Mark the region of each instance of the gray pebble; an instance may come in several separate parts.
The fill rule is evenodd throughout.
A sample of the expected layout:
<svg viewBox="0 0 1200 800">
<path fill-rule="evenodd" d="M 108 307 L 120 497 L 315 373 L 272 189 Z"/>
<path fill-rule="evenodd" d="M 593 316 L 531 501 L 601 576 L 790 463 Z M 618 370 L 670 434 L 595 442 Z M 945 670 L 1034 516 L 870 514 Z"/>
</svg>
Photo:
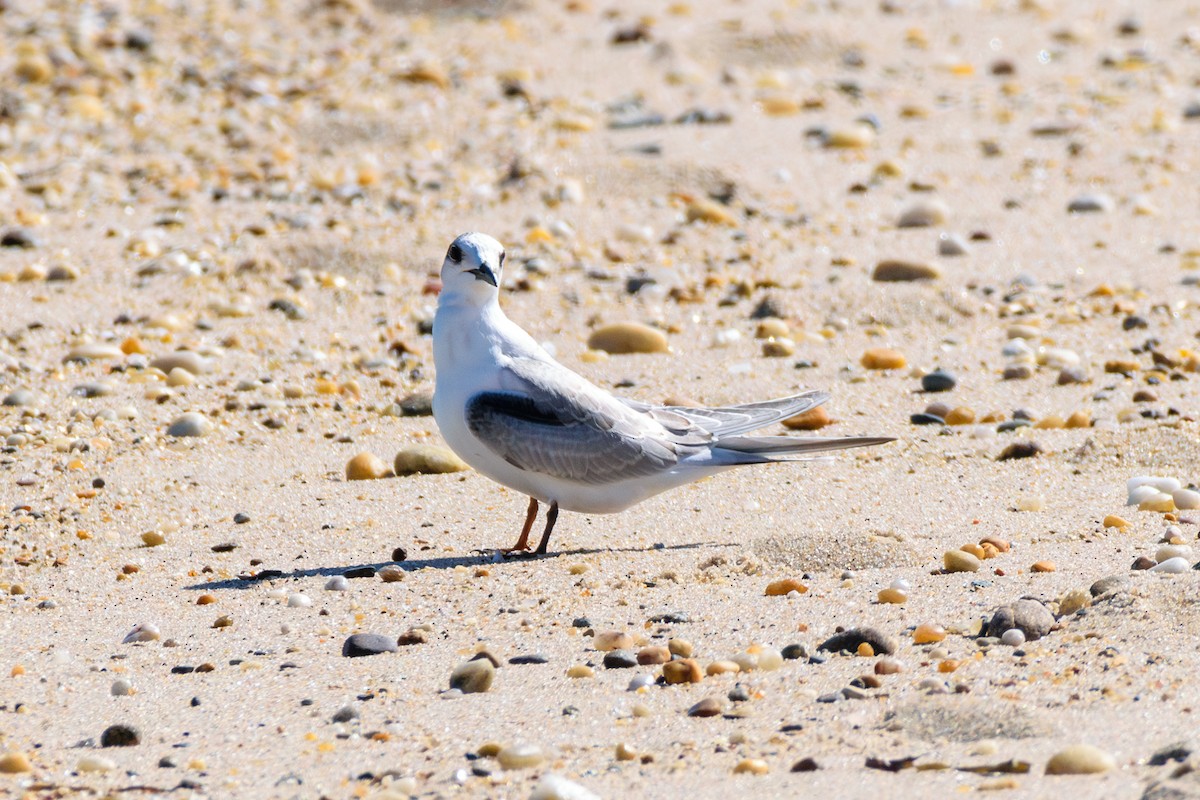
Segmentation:
<svg viewBox="0 0 1200 800">
<path fill-rule="evenodd" d="M 347 591 L 349 588 L 348 580 L 342 575 L 337 575 L 330 578 L 325 585 L 325 590 L 330 591 Z"/>
<path fill-rule="evenodd" d="M 622 669 L 637 667 L 637 661 L 635 655 L 626 650 L 615 650 L 605 653 L 603 660 L 604 668 L 611 669 Z"/>
<path fill-rule="evenodd" d="M 727 694 L 728 699 L 733 702 L 745 702 L 750 699 L 750 695 L 748 689 L 740 683 L 737 683 Z"/>
<path fill-rule="evenodd" d="M 971 252 L 970 246 L 964 238 L 958 234 L 948 233 L 943 233 L 939 235 L 938 244 L 938 254 L 947 257 L 955 257 L 967 255 Z"/>
<path fill-rule="evenodd" d="M 140 735 L 136 728 L 122 724 L 114 724 L 105 729 L 101 736 L 100 743 L 102 747 L 126 747 L 135 746 L 140 743 Z"/>
<path fill-rule="evenodd" d="M 380 634 L 362 633 L 352 635 L 346 639 L 343 645 L 342 655 L 346 657 L 358 657 L 369 656 L 384 653 L 396 652 L 398 647 L 394 638 Z"/>
<path fill-rule="evenodd" d="M 71 394 L 78 397 L 87 398 L 95 398 L 107 396 L 113 393 L 113 388 L 107 383 L 98 381 L 94 382 L 87 382 L 76 386 L 72 389 Z"/>
<path fill-rule="evenodd" d="M 28 406 L 33 404 L 36 400 L 36 396 L 31 390 L 25 389 L 18 389 L 6 395 L 1 403 L 5 406 Z"/>
<path fill-rule="evenodd" d="M 181 437 L 196 437 L 203 436 L 212 430 L 212 423 L 202 414 L 198 412 L 188 412 L 179 416 L 171 423 L 166 432 L 168 436 Z"/>
<path fill-rule="evenodd" d="M 1073 199 L 1068 205 L 1068 213 L 1091 213 L 1110 212 L 1114 207 L 1114 201 L 1110 196 L 1103 194 L 1086 194 Z"/>
<path fill-rule="evenodd" d="M 808 649 L 804 644 L 794 643 L 786 646 L 782 649 L 781 653 L 784 659 L 791 660 L 804 659 L 809 656 Z"/>
<path fill-rule="evenodd" d="M 876 655 L 885 655 L 894 653 L 897 648 L 896 640 L 876 629 L 869 627 L 862 627 L 847 630 L 830 637 L 819 645 L 818 649 L 836 652 L 846 651 L 855 652 L 861 644 L 865 643 L 871 646 Z"/>
<path fill-rule="evenodd" d="M 922 389 L 927 392 L 944 392 L 954 389 L 957 381 L 953 374 L 941 369 L 937 369 L 932 372 L 922 377 L 921 382 Z"/>
<path fill-rule="evenodd" d="M 180 350 L 155 358 L 150 362 L 150 366 L 160 370 L 165 373 L 170 373 L 171 369 L 180 368 L 194 375 L 199 375 L 207 370 L 208 363 L 205 359 L 195 352 L 184 350 Z"/>
<path fill-rule="evenodd" d="M 345 723 L 359 718 L 359 712 L 351 706 L 347 705 L 338 710 L 332 717 L 331 720 L 334 723 Z"/>
<path fill-rule="evenodd" d="M 24 249 L 29 249 L 37 247 L 39 243 L 35 236 L 29 231 L 23 228 L 13 228 L 4 232 L 0 239 L 0 247 L 6 247 Z"/>
<path fill-rule="evenodd" d="M 1020 629 L 1028 641 L 1037 640 L 1048 634 L 1055 623 L 1054 615 L 1042 603 L 1031 599 L 1023 598 L 1011 604 L 997 608 L 988 624 L 987 635 L 1003 637 L 1004 632 L 1014 628 Z"/>
<path fill-rule="evenodd" d="M 1110 593 L 1128 590 L 1131 585 L 1129 578 L 1123 575 L 1112 575 L 1100 579 L 1094 582 L 1090 588 L 1090 592 L 1093 597 L 1098 597 Z"/>
<path fill-rule="evenodd" d="M 899 218 L 897 226 L 901 228 L 928 227 L 942 224 L 948 215 L 949 210 L 945 203 L 937 200 L 919 201 L 904 210 Z"/>
</svg>

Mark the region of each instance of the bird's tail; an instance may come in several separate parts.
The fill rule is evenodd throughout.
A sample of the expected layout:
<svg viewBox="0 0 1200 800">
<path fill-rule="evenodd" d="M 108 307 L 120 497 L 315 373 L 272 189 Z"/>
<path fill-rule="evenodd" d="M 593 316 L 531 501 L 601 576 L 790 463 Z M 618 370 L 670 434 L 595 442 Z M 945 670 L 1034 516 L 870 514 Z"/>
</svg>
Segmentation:
<svg viewBox="0 0 1200 800">
<path fill-rule="evenodd" d="M 885 444 L 896 440 L 890 437 L 808 437 L 804 438 L 781 436 L 755 437 L 736 436 L 720 439 L 714 447 L 715 451 L 724 451 L 737 463 L 758 463 L 772 461 L 806 460 L 802 457 L 817 453 Z M 800 456 L 791 458 L 786 456 Z"/>
</svg>

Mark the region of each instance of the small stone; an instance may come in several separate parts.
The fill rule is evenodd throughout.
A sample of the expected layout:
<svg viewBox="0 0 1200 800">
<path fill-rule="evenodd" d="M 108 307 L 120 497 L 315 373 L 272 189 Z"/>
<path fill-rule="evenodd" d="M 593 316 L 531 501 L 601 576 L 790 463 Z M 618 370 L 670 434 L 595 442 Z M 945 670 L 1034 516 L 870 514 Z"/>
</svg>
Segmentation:
<svg viewBox="0 0 1200 800">
<path fill-rule="evenodd" d="M 383 567 L 376 573 L 381 580 L 385 583 L 402 582 L 406 577 L 406 570 L 393 564 L 390 564 Z"/>
<path fill-rule="evenodd" d="M 903 354 L 893 349 L 887 348 L 874 348 L 866 350 L 861 358 L 861 363 L 864 368 L 871 370 L 889 370 L 902 369 L 907 365 L 907 361 Z"/>
<path fill-rule="evenodd" d="M 1122 575 L 1112 575 L 1100 579 L 1094 582 L 1090 587 L 1090 594 L 1094 597 L 1099 597 L 1110 593 L 1129 590 L 1131 584 L 1130 579 Z"/>
<path fill-rule="evenodd" d="M 899 660 L 888 657 L 883 657 L 876 662 L 873 669 L 874 673 L 878 675 L 896 674 L 903 671 L 903 665 Z"/>
<path fill-rule="evenodd" d="M 196 376 L 206 372 L 209 366 L 209 362 L 197 353 L 186 350 L 178 350 L 151 360 L 150 366 L 163 372 L 169 374 L 176 369 L 181 369 Z"/>
<path fill-rule="evenodd" d="M 348 481 L 379 479 L 391 475 L 389 468 L 379 457 L 369 452 L 361 452 L 347 462 L 345 468 L 345 476 Z"/>
<path fill-rule="evenodd" d="M 661 331 L 639 323 L 631 322 L 623 322 L 604 326 L 593 331 L 588 340 L 587 345 L 591 350 L 599 350 L 613 354 L 650 353 L 666 353 L 670 351 L 666 337 Z"/>
<path fill-rule="evenodd" d="M 572 665 L 567 672 L 568 677 L 577 679 L 580 678 L 590 678 L 594 676 L 594 671 L 590 666 L 579 664 L 581 665 Z"/>
<path fill-rule="evenodd" d="M 26 755 L 20 752 L 7 752 L 0 756 L 0 773 L 7 774 L 16 774 L 32 771 L 32 765 Z"/>
<path fill-rule="evenodd" d="M 714 676 L 726 674 L 735 674 L 742 671 L 740 664 L 736 661 L 724 659 L 712 662 L 706 668 L 704 673 L 708 676 Z"/>
<path fill-rule="evenodd" d="M 1013 628 L 1004 632 L 1000 637 L 1000 641 L 1007 646 L 1014 647 L 1019 647 L 1025 643 L 1026 637 L 1023 631 L 1018 628 Z"/>
<path fill-rule="evenodd" d="M 670 661 L 672 654 L 669 648 L 660 646 L 648 646 L 639 650 L 636 657 L 637 664 L 642 665 L 660 665 Z"/>
<path fill-rule="evenodd" d="M 116 769 L 117 765 L 113 760 L 97 755 L 86 755 L 79 759 L 75 768 L 77 772 L 84 773 L 95 773 L 108 772 Z"/>
<path fill-rule="evenodd" d="M 689 658 L 693 655 L 694 647 L 690 641 L 676 638 L 668 639 L 667 647 L 672 656 L 678 656 L 681 658 Z"/>
<path fill-rule="evenodd" d="M 496 758 L 502 768 L 509 770 L 528 769 L 539 765 L 544 762 L 545 756 L 540 747 L 530 744 L 516 744 L 501 749 Z"/>
<path fill-rule="evenodd" d="M 771 647 L 762 647 L 757 654 L 759 670 L 768 672 L 777 670 L 782 667 L 784 660 L 781 651 Z"/>
<path fill-rule="evenodd" d="M 469 466 L 452 451 L 445 447 L 426 444 L 405 445 L 396 455 L 394 461 L 394 471 L 397 476 L 416 474 L 446 474 L 468 470 Z"/>
<path fill-rule="evenodd" d="M 606 652 L 621 649 L 628 649 L 634 646 L 634 642 L 632 636 L 622 631 L 612 630 L 597 633 L 593 638 L 592 648 L 602 652 Z"/>
<path fill-rule="evenodd" d="M 27 389 L 18 389 L 5 396 L 2 402 L 3 406 L 12 407 L 20 407 L 33 405 L 36 400 L 36 395 L 31 391 Z"/>
<path fill-rule="evenodd" d="M 1148 570 L 1157 565 L 1157 562 L 1152 558 L 1143 555 L 1137 557 L 1131 566 L 1131 570 L 1140 571 Z"/>
<path fill-rule="evenodd" d="M 136 728 L 123 724 L 115 724 L 106 728 L 101 734 L 100 743 L 101 747 L 130 747 L 140 744 L 140 735 Z"/>
<path fill-rule="evenodd" d="M 1194 490 L 1181 488 L 1174 491 L 1171 494 L 1175 507 L 1180 510 L 1193 510 L 1200 509 L 1200 492 Z"/>
<path fill-rule="evenodd" d="M 773 317 L 762 320 L 758 324 L 755 333 L 755 339 L 779 339 L 791 337 L 791 332 L 787 323 L 781 319 Z"/>
<path fill-rule="evenodd" d="M 879 282 L 909 282 L 938 280 L 941 276 L 941 270 L 934 264 L 918 261 L 891 259 L 886 259 L 877 263 L 872 274 L 872 280 Z"/>
<path fill-rule="evenodd" d="M 971 249 L 966 239 L 959 235 L 954 233 L 943 232 L 939 235 L 937 248 L 938 254 L 944 257 L 956 257 L 970 255 Z"/>
<path fill-rule="evenodd" d="M 123 638 L 122 643 L 128 643 L 154 641 L 160 639 L 160 631 L 157 625 L 150 623 L 141 623 L 137 625 Z"/>
<path fill-rule="evenodd" d="M 1071 775 L 1103 773 L 1115 769 L 1117 765 L 1112 755 L 1091 745 L 1081 744 L 1068 747 L 1055 753 L 1046 764 L 1045 771 L 1046 775 Z"/>
<path fill-rule="evenodd" d="M 354 707 L 347 705 L 338 710 L 332 715 L 331 720 L 334 724 L 346 723 L 359 718 L 360 714 Z"/>
<path fill-rule="evenodd" d="M 866 644 L 877 654 L 889 655 L 894 653 L 898 646 L 894 639 L 871 627 L 859 627 L 850 629 L 832 636 L 827 639 L 819 645 L 818 650 L 838 652 L 846 651 L 857 652 L 861 644 Z"/>
<path fill-rule="evenodd" d="M 212 430 L 212 423 L 202 414 L 198 412 L 187 412 L 176 418 L 169 426 L 166 432 L 168 436 L 179 437 L 197 437 L 204 436 Z"/>
<path fill-rule="evenodd" d="M 941 626 L 929 623 L 924 623 L 916 627 L 913 633 L 913 639 L 915 644 L 926 644 L 940 642 L 946 638 L 947 634 L 946 630 Z"/>
<path fill-rule="evenodd" d="M 938 369 L 925 375 L 921 379 L 921 386 L 923 391 L 930 392 L 942 392 L 949 391 L 955 388 L 957 381 L 953 374 L 941 369 Z"/>
<path fill-rule="evenodd" d="M 703 674 L 699 665 L 694 659 L 684 658 L 668 662 L 662 665 L 662 674 L 666 683 L 670 684 L 697 683 L 702 682 Z"/>
<path fill-rule="evenodd" d="M 976 419 L 976 415 L 973 409 L 966 407 L 957 407 L 950 410 L 944 417 L 945 424 L 951 426 L 957 426 L 973 424 Z"/>
<path fill-rule="evenodd" d="M 820 770 L 819 764 L 811 757 L 805 757 L 794 763 L 790 771 L 795 773 L 810 772 Z"/>
<path fill-rule="evenodd" d="M 342 655 L 346 657 L 359 657 L 370 656 L 385 653 L 397 652 L 398 648 L 395 638 L 381 634 L 361 633 L 349 636 L 343 644 Z"/>
<path fill-rule="evenodd" d="M 1129 522 L 1119 516 L 1110 514 L 1105 516 L 1103 519 L 1102 524 L 1104 528 L 1116 528 L 1120 530 L 1124 530 L 1131 526 Z"/>
<path fill-rule="evenodd" d="M 154 547 L 163 545 L 166 541 L 165 537 L 161 532 L 153 531 L 143 533 L 141 537 L 143 544 L 147 547 Z"/>
<path fill-rule="evenodd" d="M 741 774 L 764 775 L 769 773 L 769 767 L 766 761 L 762 759 L 753 758 L 740 760 L 733 770 L 734 774 Z"/>
<path fill-rule="evenodd" d="M 722 712 L 722 706 L 719 700 L 709 697 L 698 702 L 689 708 L 687 712 L 687 716 L 694 717 L 711 717 L 720 715 Z"/>
<path fill-rule="evenodd" d="M 997 457 L 997 461 L 1003 461 L 1033 457 L 1041 453 L 1043 448 L 1035 442 L 1031 441 L 1021 441 L 1008 445 Z"/>
<path fill-rule="evenodd" d="M 632 668 L 638 665 L 638 658 L 633 654 L 626 650 L 619 649 L 606 652 L 603 658 L 603 664 L 606 669 L 621 669 Z"/>
<path fill-rule="evenodd" d="M 870 146 L 875 141 L 875 129 L 869 125 L 862 123 L 856 123 L 847 127 L 837 128 L 825 132 L 822 140 L 824 147 L 834 149 L 862 149 Z"/>
<path fill-rule="evenodd" d="M 1030 641 L 1037 640 L 1048 634 L 1055 624 L 1054 615 L 1041 603 L 1035 600 L 1023 598 L 995 610 L 987 626 L 987 635 L 1000 638 L 1005 631 L 1015 628 L 1020 629 Z"/>
<path fill-rule="evenodd" d="M 781 651 L 781 655 L 784 659 L 789 660 L 807 659 L 809 656 L 808 648 L 803 644 L 799 643 L 795 643 L 785 646 Z"/>
<path fill-rule="evenodd" d="M 783 425 L 788 428 L 796 430 L 817 430 L 830 425 L 833 421 L 826 409 L 822 405 L 795 416 L 783 420 Z"/>
<path fill-rule="evenodd" d="M 1023 380 L 1031 378 L 1035 372 L 1031 365 L 1023 363 L 1007 365 L 1002 373 L 1002 380 Z"/>
<path fill-rule="evenodd" d="M 736 225 L 737 221 L 733 214 L 724 205 L 706 198 L 696 198 L 689 202 L 686 209 L 686 218 L 688 222 L 702 222 L 706 223 L 732 226 Z M 596 349 L 607 349 L 602 347 L 593 347 L 589 342 L 589 347 Z M 647 352 L 658 352 L 656 351 L 643 351 Z"/>
<path fill-rule="evenodd" d="M 346 577 L 342 575 L 337 575 L 330 578 L 326 583 L 324 587 L 326 591 L 345 591 L 349 590 L 349 583 Z"/>
<path fill-rule="evenodd" d="M 949 208 L 945 203 L 939 200 L 920 200 L 903 211 L 898 220 L 897 227 L 902 228 L 916 228 L 942 225 L 946 220 L 949 214 Z"/>
<path fill-rule="evenodd" d="M 879 591 L 877 595 L 878 602 L 882 604 L 904 604 L 907 600 L 908 596 L 905 591 L 892 587 L 888 587 Z"/>
<path fill-rule="evenodd" d="M 1182 574 L 1190 571 L 1191 565 L 1189 561 L 1182 557 L 1177 556 L 1165 560 L 1158 563 L 1149 569 L 1150 572 L 1173 574 Z"/>
<path fill-rule="evenodd" d="M 87 399 L 92 399 L 109 396 L 113 393 L 113 388 L 111 384 L 101 381 L 93 381 L 79 384 L 71 389 L 71 394 L 75 396 Z"/>
<path fill-rule="evenodd" d="M 793 578 L 788 578 L 770 582 L 765 589 L 765 596 L 786 596 L 792 592 L 796 592 L 802 594 L 808 592 L 808 586 Z"/>
<path fill-rule="evenodd" d="M 551 773 L 543 776 L 541 780 L 530 795 L 530 800 L 601 800 L 600 796 L 580 785 L 563 777 Z"/>
<path fill-rule="evenodd" d="M 114 696 L 132 696 L 135 692 L 132 683 L 128 680 L 123 678 L 119 678 L 113 682 L 110 688 L 110 693 Z"/>
<path fill-rule="evenodd" d="M 495 674 L 495 666 L 488 658 L 477 658 L 459 664 L 451 673 L 449 684 L 451 689 L 458 689 L 465 694 L 486 692 L 491 688 Z"/>
<path fill-rule="evenodd" d="M 771 338 L 762 343 L 762 353 L 764 357 L 771 358 L 789 357 L 795 354 L 796 348 L 794 341 L 786 337 L 784 338 Z"/>
<path fill-rule="evenodd" d="M 977 572 L 981 567 L 980 559 L 976 556 L 963 550 L 947 550 L 943 556 L 943 565 L 944 571 L 948 573 L 967 572 Z"/>
<path fill-rule="evenodd" d="M 36 237 L 29 230 L 22 228 L 12 228 L 5 231 L 0 237 L 0 247 L 4 247 L 20 249 L 32 249 L 37 247 L 39 243 Z"/>
<path fill-rule="evenodd" d="M 1068 213 L 1089 213 L 1110 212 L 1114 207 L 1114 201 L 1110 196 L 1103 194 L 1085 194 L 1071 200 L 1067 208 Z"/>
<path fill-rule="evenodd" d="M 1040 560 L 1032 564 L 1030 568 L 1031 572 L 1040 573 L 1056 572 L 1056 566 L 1053 561 L 1045 560 Z"/>
<path fill-rule="evenodd" d="M 637 752 L 632 749 L 626 744 L 623 742 L 616 745 L 614 756 L 617 761 L 629 761 L 636 760 L 638 756 Z"/>
</svg>

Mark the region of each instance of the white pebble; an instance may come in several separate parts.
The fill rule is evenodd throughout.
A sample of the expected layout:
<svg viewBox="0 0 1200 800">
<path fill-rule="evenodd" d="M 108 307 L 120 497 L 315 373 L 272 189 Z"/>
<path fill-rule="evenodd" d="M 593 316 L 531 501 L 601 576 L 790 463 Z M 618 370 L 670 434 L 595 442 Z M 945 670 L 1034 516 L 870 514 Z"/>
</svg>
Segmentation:
<svg viewBox="0 0 1200 800">
<path fill-rule="evenodd" d="M 135 693 L 131 681 L 121 678 L 113 681 L 111 688 L 111 694 L 114 696 L 129 696 Z"/>
<path fill-rule="evenodd" d="M 116 763 L 108 758 L 96 755 L 86 755 L 79 759 L 76 765 L 76 771 L 82 773 L 86 773 L 107 772 L 116 769 Z"/>
<path fill-rule="evenodd" d="M 648 687 L 654 685 L 655 679 L 652 675 L 639 675 L 630 680 L 626 691 L 636 691 L 644 687 Z"/>
<path fill-rule="evenodd" d="M 1135 506 L 1147 501 L 1157 501 L 1167 499 L 1170 497 L 1154 486 L 1148 485 L 1140 485 L 1131 489 L 1128 494 L 1126 506 Z"/>
<path fill-rule="evenodd" d="M 287 599 L 288 593 L 285 589 L 279 588 L 272 588 L 266 592 L 267 598 L 281 601 Z"/>
<path fill-rule="evenodd" d="M 1033 356 L 1033 350 L 1023 339 L 1015 338 L 1008 341 L 1004 346 L 1001 352 L 1005 357 L 1012 358 L 1019 356 Z"/>
<path fill-rule="evenodd" d="M 899 578 L 894 580 L 890 583 L 889 588 L 907 592 L 911 590 L 911 585 L 910 581 L 904 578 Z"/>
<path fill-rule="evenodd" d="M 1160 563 L 1168 561 L 1174 558 L 1179 558 L 1188 559 L 1192 558 L 1193 552 L 1192 548 L 1187 545 L 1164 545 L 1157 549 L 1154 557 L 1156 561 Z"/>
<path fill-rule="evenodd" d="M 1022 630 L 1018 628 L 1011 628 L 1003 633 L 1000 638 L 1003 644 L 1013 647 L 1018 647 L 1025 643 L 1026 637 Z"/>
<path fill-rule="evenodd" d="M 1145 476 L 1138 476 L 1129 479 L 1127 482 L 1127 489 L 1131 494 L 1138 486 L 1151 486 L 1162 492 L 1170 493 L 1182 488 L 1180 481 L 1174 478 L 1167 477 Z"/>
<path fill-rule="evenodd" d="M 158 627 L 152 623 L 139 623 L 123 638 L 122 643 L 145 642 L 158 640 L 160 637 L 160 631 Z"/>
<path fill-rule="evenodd" d="M 312 599 L 302 593 L 293 593 L 288 596 L 287 603 L 288 607 L 297 608 L 310 607 L 313 603 Z"/>
<path fill-rule="evenodd" d="M 728 346 L 738 341 L 742 338 L 741 332 L 736 329 L 730 328 L 719 331 L 713 336 L 713 346 L 722 347 Z"/>
<path fill-rule="evenodd" d="M 1200 509 L 1200 492 L 1189 489 L 1177 489 L 1170 493 L 1177 508 L 1181 510 L 1191 510 Z"/>
<path fill-rule="evenodd" d="M 1148 571 L 1169 574 L 1180 574 L 1188 572 L 1191 568 L 1189 561 L 1182 557 L 1173 557 L 1156 565 Z"/>
<path fill-rule="evenodd" d="M 553 773 L 545 775 L 534 789 L 530 796 L 530 800 L 601 800 L 600 796 L 594 793 L 581 785 Z"/>
<path fill-rule="evenodd" d="M 341 575 L 337 575 L 330 578 L 325 585 L 325 590 L 330 591 L 347 591 L 349 588 L 349 583 L 346 577 Z"/>
</svg>

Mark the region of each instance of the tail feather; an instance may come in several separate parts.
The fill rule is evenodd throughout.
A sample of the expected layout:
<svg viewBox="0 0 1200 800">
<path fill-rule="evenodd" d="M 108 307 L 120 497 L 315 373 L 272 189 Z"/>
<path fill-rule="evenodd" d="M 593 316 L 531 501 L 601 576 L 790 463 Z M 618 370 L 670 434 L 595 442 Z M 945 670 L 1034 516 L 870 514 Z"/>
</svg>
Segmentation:
<svg viewBox="0 0 1200 800">
<path fill-rule="evenodd" d="M 819 437 L 797 438 L 782 436 L 760 437 L 738 437 L 721 438 L 714 449 L 728 452 L 760 457 L 763 461 L 792 460 L 775 456 L 802 455 L 861 447 L 880 445 L 895 441 L 893 437 Z"/>
</svg>

